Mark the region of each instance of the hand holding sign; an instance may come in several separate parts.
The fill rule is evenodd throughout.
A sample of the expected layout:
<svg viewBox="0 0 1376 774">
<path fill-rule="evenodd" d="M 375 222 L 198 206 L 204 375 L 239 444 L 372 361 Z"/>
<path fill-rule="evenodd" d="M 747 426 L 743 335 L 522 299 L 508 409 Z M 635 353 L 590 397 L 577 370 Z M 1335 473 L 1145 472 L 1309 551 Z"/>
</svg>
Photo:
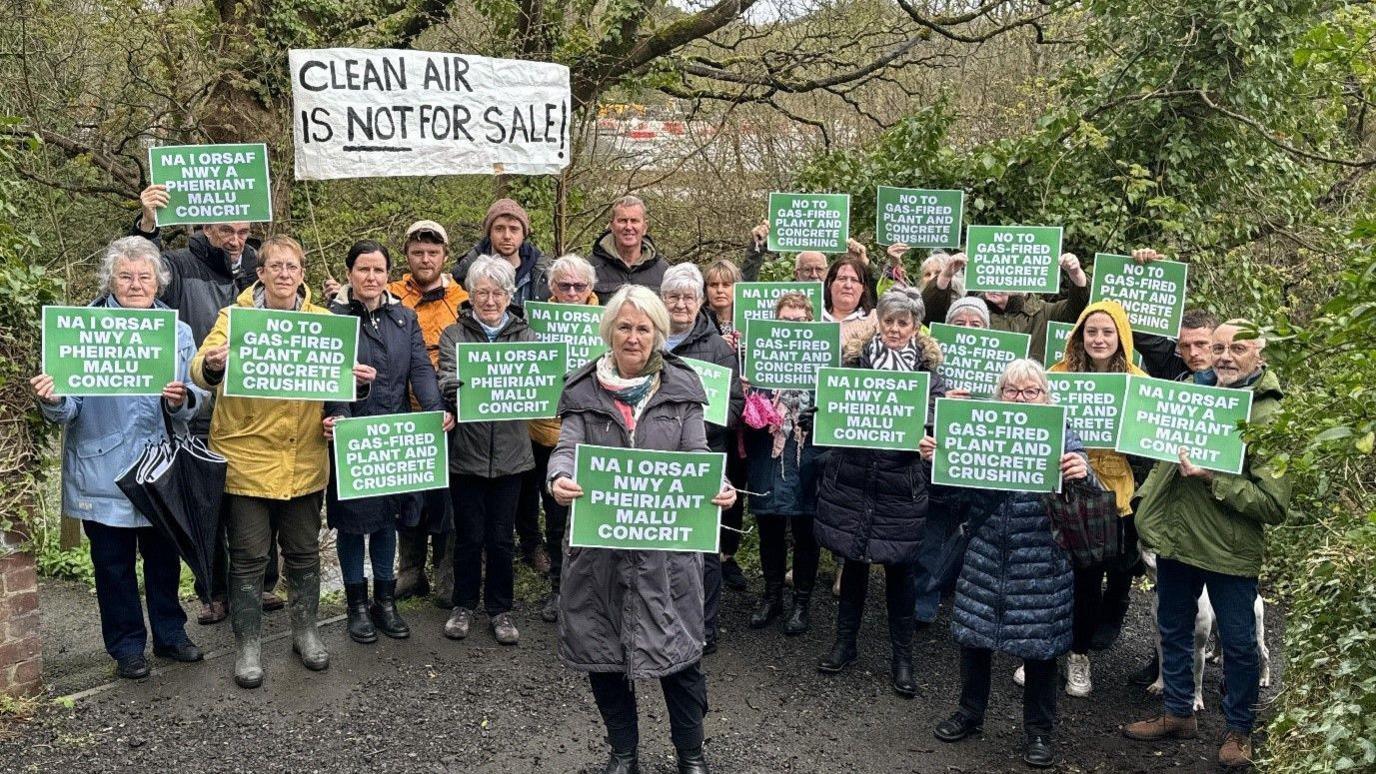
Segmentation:
<svg viewBox="0 0 1376 774">
<path fill-rule="evenodd" d="M 1088 284 L 1088 278 L 1083 269 L 1077 256 L 1072 253 L 1062 253 L 1059 259 L 1059 265 L 1069 276 L 1072 282 L 1079 287 L 1083 287 Z"/>
<path fill-rule="evenodd" d="M 711 500 L 712 504 L 721 508 L 726 509 L 733 506 L 737 498 L 737 490 L 728 483 L 724 485 L 722 490 Z"/>
<path fill-rule="evenodd" d="M 1200 478 L 1206 482 L 1211 482 L 1213 479 L 1213 474 L 1210 470 L 1196 466 L 1190 460 L 1186 449 L 1182 447 L 1179 451 L 1180 469 L 1181 474 L 1186 477 Z"/>
<path fill-rule="evenodd" d="M 1085 457 L 1077 453 L 1072 452 L 1063 454 L 1060 461 L 1060 467 L 1063 480 L 1075 480 L 1087 478 L 1088 473 L 1088 467 Z"/>
<path fill-rule="evenodd" d="M 205 368 L 215 372 L 223 372 L 226 368 L 229 349 L 227 344 L 207 350 L 204 356 L 203 363 Z"/>
<path fill-rule="evenodd" d="M 146 233 L 152 233 L 157 227 L 157 212 L 168 205 L 170 198 L 165 185 L 159 184 L 151 184 L 140 193 L 140 201 L 142 208 L 142 216 L 139 226 L 140 230 Z"/>
<path fill-rule="evenodd" d="M 174 409 L 179 409 L 185 402 L 187 394 L 187 389 L 185 383 L 178 381 L 174 381 L 167 384 L 164 388 L 161 396 L 169 408 Z"/>
<path fill-rule="evenodd" d="M 376 379 L 377 372 L 375 368 L 371 366 L 363 364 L 356 364 L 352 370 L 356 383 L 360 385 L 368 385 Z"/>
<path fill-rule="evenodd" d="M 56 405 L 60 404 L 62 399 L 55 395 L 55 383 L 52 376 L 45 374 L 41 374 L 30 379 L 30 383 L 36 398 L 47 405 Z"/>
<path fill-rule="evenodd" d="M 583 489 L 569 477 L 562 476 L 551 482 L 550 489 L 557 503 L 567 508 L 576 499 L 583 496 Z"/>
</svg>

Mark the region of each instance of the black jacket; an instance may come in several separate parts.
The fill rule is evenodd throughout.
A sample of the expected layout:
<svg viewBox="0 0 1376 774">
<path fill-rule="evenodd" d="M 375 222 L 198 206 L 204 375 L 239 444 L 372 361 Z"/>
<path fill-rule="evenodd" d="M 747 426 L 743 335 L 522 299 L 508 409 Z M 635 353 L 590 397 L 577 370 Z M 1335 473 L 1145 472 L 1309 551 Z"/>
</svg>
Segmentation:
<svg viewBox="0 0 1376 774">
<path fill-rule="evenodd" d="M 664 274 L 670 263 L 657 249 L 648 233 L 642 238 L 642 260 L 633 267 L 627 267 L 615 251 L 614 240 L 610 230 L 605 230 L 593 244 L 590 262 L 595 269 L 596 277 L 594 291 L 603 304 L 621 287 L 628 284 L 645 285 L 658 295 Z"/>
<path fill-rule="evenodd" d="M 827 454 L 818 487 L 818 502 L 814 530 L 819 543 L 847 559 L 884 564 L 911 564 L 919 559 L 921 545 L 926 529 L 930 467 L 917 452 L 856 449 L 832 449 Z M 940 349 L 929 337 L 920 338 L 924 357 L 917 370 L 931 372 L 928 417 L 932 417 L 931 402 L 946 393 L 946 384 L 939 374 Z M 868 358 L 862 356 L 859 368 L 869 368 Z"/>
<path fill-rule="evenodd" d="M 744 406 L 744 398 L 740 383 L 739 361 L 733 348 L 722 338 L 716 324 L 705 310 L 700 312 L 688 336 L 671 351 L 680 357 L 696 359 L 732 369 L 730 404 L 726 428 L 708 422 L 706 430 L 709 447 L 715 452 L 726 452 L 730 441 L 739 422 Z"/>
<path fill-rule="evenodd" d="M 534 458 L 526 420 L 503 420 L 499 421 L 458 423 L 450 435 L 450 474 L 492 478 L 520 474 L 534 468 Z M 451 412 L 457 413 L 456 393 L 459 383 L 456 373 L 457 362 L 456 345 L 460 343 L 488 343 L 487 335 L 475 317 L 470 302 L 463 302 L 458 322 L 445 329 L 440 338 L 440 365 L 438 371 L 442 399 Z M 513 304 L 508 308 L 509 320 L 497 336 L 495 343 L 536 342 L 538 337 L 527 325 L 520 309 Z"/>
<path fill-rule="evenodd" d="M 334 314 L 360 317 L 357 363 L 374 367 L 378 373 L 365 398 L 354 402 L 325 402 L 325 416 L 364 417 L 408 412 L 412 410 L 410 397 L 413 393 L 422 411 L 443 411 L 436 375 L 428 357 L 415 312 L 405 307 L 392 294 L 386 294 L 382 306 L 370 313 L 359 302 L 351 300 L 347 285 L 328 306 Z M 408 527 L 417 525 L 420 516 L 421 494 L 410 494 L 342 501 L 337 500 L 335 487 L 327 488 L 327 514 L 330 527 L 352 534 L 367 534 L 396 523 Z M 332 481 L 336 478 L 331 452 Z"/>
<path fill-rule="evenodd" d="M 528 300 L 545 301 L 550 297 L 549 280 L 549 272 L 552 261 L 540 251 L 538 247 L 527 241 L 523 243 L 518 252 L 522 262 L 516 271 L 516 292 L 512 298 L 512 303 L 522 307 Z M 494 255 L 490 238 L 485 238 L 480 241 L 457 263 L 451 275 L 464 287 L 469 269 L 477 258 L 483 255 Z"/>
</svg>

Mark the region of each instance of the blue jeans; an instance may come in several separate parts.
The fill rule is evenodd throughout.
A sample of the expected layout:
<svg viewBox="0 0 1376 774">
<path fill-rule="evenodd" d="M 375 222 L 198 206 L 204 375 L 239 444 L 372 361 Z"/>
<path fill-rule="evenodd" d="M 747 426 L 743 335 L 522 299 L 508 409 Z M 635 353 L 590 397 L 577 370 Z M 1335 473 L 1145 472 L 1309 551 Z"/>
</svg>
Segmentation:
<svg viewBox="0 0 1376 774">
<path fill-rule="evenodd" d="M 372 565 L 374 581 L 390 581 L 395 579 L 394 564 L 397 548 L 397 532 L 395 528 L 387 527 L 376 531 L 368 535 L 341 533 L 337 533 L 337 549 L 343 581 L 347 584 L 356 584 L 365 582 L 364 571 L 364 558 L 365 536 L 367 540 L 368 554 Z"/>
<path fill-rule="evenodd" d="M 82 521 L 83 527 L 89 540 L 104 644 L 108 654 L 116 660 L 142 654 L 147 643 L 143 605 L 140 599 L 136 563 L 139 556 L 143 558 L 144 593 L 155 646 L 168 647 L 190 642 L 184 628 L 187 617 L 178 600 L 181 559 L 173 543 L 154 527 L 111 527 L 92 521 Z"/>
<path fill-rule="evenodd" d="M 1221 704 L 1228 729 L 1250 734 L 1254 726 L 1259 689 L 1259 657 L 1257 649 L 1254 605 L 1257 594 L 1257 579 L 1213 572 L 1162 557 L 1157 562 L 1158 622 L 1162 643 L 1162 667 L 1165 712 L 1177 717 L 1187 717 L 1193 714 L 1193 647 L 1197 600 L 1206 586 L 1217 621 L 1227 691 Z"/>
<path fill-rule="evenodd" d="M 938 589 L 928 592 L 920 591 L 928 581 L 929 572 L 922 560 L 913 564 L 913 571 L 910 577 L 915 600 L 914 609 L 915 620 L 920 623 L 930 623 L 934 621 L 938 614 L 942 590 Z"/>
</svg>

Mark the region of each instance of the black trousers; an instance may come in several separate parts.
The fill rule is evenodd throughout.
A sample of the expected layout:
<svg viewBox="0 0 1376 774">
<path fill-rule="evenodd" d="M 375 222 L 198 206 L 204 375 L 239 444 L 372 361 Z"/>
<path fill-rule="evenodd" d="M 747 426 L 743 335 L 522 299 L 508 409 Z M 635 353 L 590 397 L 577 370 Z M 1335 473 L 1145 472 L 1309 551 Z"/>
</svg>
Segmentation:
<svg viewBox="0 0 1376 774">
<path fill-rule="evenodd" d="M 703 577 L 704 589 L 704 631 L 706 643 L 715 643 L 718 638 L 718 627 L 722 586 L 722 579 L 721 560 L 719 555 L 714 553 L 704 553 Z"/>
<path fill-rule="evenodd" d="M 1120 518 L 1120 555 L 1087 568 L 1075 568 L 1074 573 L 1074 613 L 1072 629 L 1072 653 L 1088 654 L 1094 633 L 1102 623 L 1123 616 L 1129 607 L 1132 582 L 1137 573 L 1139 551 L 1134 516 Z"/>
<path fill-rule="evenodd" d="M 812 516 L 781 516 L 757 514 L 755 519 L 758 527 L 760 561 L 767 594 L 783 588 L 787 568 L 788 548 L 787 532 L 791 530 L 793 534 L 793 587 L 796 593 L 810 595 L 814 590 L 820 555 L 820 549 L 813 531 L 814 520 Z"/>
<path fill-rule="evenodd" d="M 523 535 L 520 520 L 524 511 L 529 507 L 535 511 L 537 521 L 539 508 L 543 505 L 545 521 L 544 538 L 545 546 L 550 559 L 550 581 L 552 590 L 558 593 L 563 556 L 562 543 L 566 528 L 569 508 L 558 503 L 544 485 L 547 475 L 549 458 L 554 448 L 531 442 L 536 467 L 526 474 L 528 478 L 521 494 L 521 503 L 518 507 L 517 535 Z M 521 537 L 522 550 L 526 548 L 525 538 Z M 539 495 L 530 497 L 532 490 Z"/>
<path fill-rule="evenodd" d="M 706 679 L 698 662 L 685 669 L 659 680 L 669 714 L 671 739 L 676 749 L 691 750 L 701 747 L 704 738 L 703 719 L 708 709 Z M 589 673 L 589 683 L 608 734 L 607 740 L 616 751 L 628 751 L 637 748 L 639 740 L 637 706 L 634 683 L 622 673 Z"/>
<path fill-rule="evenodd" d="M 915 593 L 909 578 L 912 566 L 904 564 L 898 565 L 884 565 L 885 577 L 885 591 L 888 618 L 891 625 L 896 621 L 905 617 L 911 618 L 914 614 Z M 840 600 L 854 605 L 862 611 L 868 591 L 870 563 L 846 559 L 844 563 L 840 593 Z"/>
<path fill-rule="evenodd" d="M 227 524 L 228 520 L 226 507 L 226 514 L 222 516 L 219 522 L 212 551 L 211 583 L 209 589 L 200 578 L 195 579 L 194 590 L 200 602 L 207 603 L 215 599 L 225 600 L 227 596 L 229 568 L 229 553 L 227 537 Z M 275 531 L 272 536 L 264 578 L 263 592 L 273 592 L 279 583 L 279 568 L 277 538 Z"/>
<path fill-rule="evenodd" d="M 173 646 L 189 641 L 184 629 L 187 618 L 177 598 L 181 561 L 174 544 L 154 527 L 112 527 L 92 521 L 83 521 L 82 525 L 89 540 L 103 640 L 107 653 L 116 660 L 142 654 L 147 644 L 143 603 L 140 599 L 136 562 L 141 554 L 143 560 L 144 593 L 155 646 Z"/>
<path fill-rule="evenodd" d="M 1051 735 L 1054 731 L 1057 685 L 1056 659 L 1046 660 L 1024 660 L 1025 685 L 1023 699 L 1023 732 L 1028 735 Z M 982 722 L 987 707 L 991 682 L 991 650 L 962 646 L 960 667 L 962 680 L 960 711 L 969 718 Z"/>
<path fill-rule="evenodd" d="M 743 517 L 746 498 L 745 494 L 738 494 L 736 501 L 731 508 L 722 511 L 722 527 L 720 531 L 720 553 L 725 556 L 733 556 L 739 549 L 742 538 Z M 746 460 L 737 454 L 735 442 L 736 432 L 732 431 L 730 435 L 731 440 L 726 457 L 726 473 L 728 481 L 736 488 L 745 488 L 748 480 L 748 472 Z"/>
<path fill-rule="evenodd" d="M 494 616 L 511 610 L 514 596 L 514 557 L 513 522 L 525 474 L 517 474 L 490 478 L 451 474 L 450 488 L 454 506 L 456 539 L 453 559 L 454 577 L 453 606 L 477 610 L 481 590 L 485 613 Z"/>
</svg>

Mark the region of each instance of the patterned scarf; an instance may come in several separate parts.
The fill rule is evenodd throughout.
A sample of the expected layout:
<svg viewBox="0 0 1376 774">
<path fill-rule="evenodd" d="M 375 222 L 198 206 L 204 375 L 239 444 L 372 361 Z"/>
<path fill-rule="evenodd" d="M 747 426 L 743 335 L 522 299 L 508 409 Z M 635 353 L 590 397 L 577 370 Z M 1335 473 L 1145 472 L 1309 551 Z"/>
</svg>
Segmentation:
<svg viewBox="0 0 1376 774">
<path fill-rule="evenodd" d="M 598 360 L 596 371 L 596 377 L 600 385 L 610 393 L 615 401 L 626 406 L 629 410 L 627 414 L 629 429 L 633 429 L 648 401 L 649 397 L 659 386 L 663 360 L 661 353 L 657 351 L 652 354 L 641 374 L 635 377 L 627 378 L 620 376 L 616 366 L 613 353 L 609 351 Z"/>
<path fill-rule="evenodd" d="M 881 335 L 877 334 L 865 345 L 864 353 L 873 370 L 902 371 L 913 372 L 918 370 L 923 361 L 923 356 L 915 334 L 905 346 L 897 350 L 891 349 L 884 344 Z"/>
</svg>

